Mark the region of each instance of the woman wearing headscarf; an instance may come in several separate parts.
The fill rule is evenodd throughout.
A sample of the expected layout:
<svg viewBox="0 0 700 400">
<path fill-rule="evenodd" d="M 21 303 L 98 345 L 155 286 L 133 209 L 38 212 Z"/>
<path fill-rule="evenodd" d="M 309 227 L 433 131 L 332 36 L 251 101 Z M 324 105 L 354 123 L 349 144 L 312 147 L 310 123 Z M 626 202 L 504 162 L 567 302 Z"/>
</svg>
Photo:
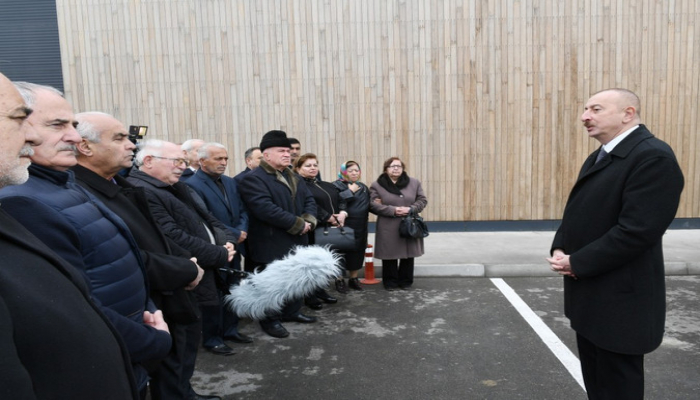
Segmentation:
<svg viewBox="0 0 700 400">
<path fill-rule="evenodd" d="M 370 197 L 368 187 L 360 181 L 361 177 L 361 170 L 359 164 L 354 161 L 348 161 L 341 165 L 338 180 L 333 183 L 340 192 L 340 198 L 346 202 L 346 206 L 347 216 L 345 220 L 345 225 L 353 229 L 355 234 L 356 248 L 350 251 L 344 253 L 344 266 L 348 273 L 348 288 L 356 290 L 363 290 L 358 279 L 358 274 L 363 265 L 367 243 L 368 223 Z"/>
<path fill-rule="evenodd" d="M 319 172 L 317 156 L 311 153 L 307 153 L 299 157 L 293 169 L 304 179 L 307 187 L 313 196 L 317 206 L 317 210 L 316 217 L 319 222 L 319 226 L 327 225 L 336 226 L 343 226 L 346 218 L 348 214 L 345 210 L 346 206 L 345 201 L 340 199 L 338 190 L 332 183 L 320 181 L 317 177 Z M 319 289 L 312 295 L 308 296 L 305 300 L 306 305 L 313 309 L 321 309 L 322 305 L 321 301 L 331 304 L 337 302 L 337 299 L 331 296 L 323 289 Z M 315 244 L 315 232 L 309 232 L 309 244 Z M 346 287 L 342 293 L 347 293 Z"/>
<path fill-rule="evenodd" d="M 399 226 L 403 217 L 407 216 L 410 212 L 419 213 L 427 206 L 427 200 L 419 180 L 409 177 L 405 171 L 405 164 L 397 157 L 391 157 L 384 162 L 383 172 L 370 187 L 370 211 L 378 216 L 376 226 L 374 253 L 375 257 L 382 260 L 382 272 L 383 284 L 386 290 L 392 291 L 397 288 L 408 289 L 413 285 L 414 265 L 414 258 L 424 254 L 423 238 L 404 238 L 399 236 Z"/>
</svg>

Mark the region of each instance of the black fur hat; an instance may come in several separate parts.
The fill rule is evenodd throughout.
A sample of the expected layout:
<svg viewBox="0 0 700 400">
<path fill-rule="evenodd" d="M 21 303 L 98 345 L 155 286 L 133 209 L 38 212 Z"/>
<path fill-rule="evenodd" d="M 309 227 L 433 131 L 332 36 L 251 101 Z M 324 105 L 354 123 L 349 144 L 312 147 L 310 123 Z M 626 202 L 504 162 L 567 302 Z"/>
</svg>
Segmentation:
<svg viewBox="0 0 700 400">
<path fill-rule="evenodd" d="M 266 148 L 276 147 L 284 147 L 291 148 L 291 144 L 285 132 L 280 130 L 272 130 L 264 134 L 259 146 L 262 153 Z"/>
</svg>

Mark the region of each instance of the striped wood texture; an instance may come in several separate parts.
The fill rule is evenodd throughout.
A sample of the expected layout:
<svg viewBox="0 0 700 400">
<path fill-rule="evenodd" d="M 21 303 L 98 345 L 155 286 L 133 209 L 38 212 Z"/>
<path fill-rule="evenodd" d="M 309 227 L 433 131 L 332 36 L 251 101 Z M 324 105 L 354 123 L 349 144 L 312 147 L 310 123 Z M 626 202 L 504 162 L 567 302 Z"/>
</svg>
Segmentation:
<svg viewBox="0 0 700 400">
<path fill-rule="evenodd" d="M 323 178 L 332 179 L 340 163 L 351 158 L 360 162 L 367 184 L 377 178 L 386 157 L 397 155 L 406 160 L 408 173 L 422 181 L 429 200 L 425 219 L 445 221 L 558 219 L 582 161 L 598 145 L 586 136 L 579 119 L 585 100 L 595 91 L 610 87 L 626 87 L 640 94 L 645 124 L 674 148 L 688 180 L 678 217 L 700 217 L 698 126 L 700 43 L 700 4 L 695 0 L 662 1 L 584 0 L 277 0 L 58 0 L 57 5 L 66 93 L 77 111 L 98 110 L 111 113 L 127 124 L 149 125 L 149 136 L 179 142 L 194 137 L 226 144 L 232 159 L 229 174 L 242 170 L 244 149 L 258 144 L 263 132 L 281 128 L 302 142 L 303 150 L 318 153 Z"/>
</svg>

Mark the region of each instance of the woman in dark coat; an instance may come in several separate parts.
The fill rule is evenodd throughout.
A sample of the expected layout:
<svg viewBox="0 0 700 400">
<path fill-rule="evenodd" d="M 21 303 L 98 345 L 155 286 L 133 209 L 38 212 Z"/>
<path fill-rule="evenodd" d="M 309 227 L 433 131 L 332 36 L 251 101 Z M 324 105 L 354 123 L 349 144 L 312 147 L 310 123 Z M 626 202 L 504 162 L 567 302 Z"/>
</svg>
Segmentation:
<svg viewBox="0 0 700 400">
<path fill-rule="evenodd" d="M 371 184 L 370 191 L 370 211 L 378 216 L 377 220 L 374 253 L 375 257 L 382 260 L 382 271 L 384 288 L 390 291 L 398 287 L 402 289 L 409 289 L 413 282 L 414 258 L 424 254 L 423 238 L 404 238 L 399 236 L 399 227 L 401 220 L 411 212 L 419 213 L 427 206 L 427 199 L 423 191 L 420 181 L 407 175 L 405 171 L 405 165 L 397 156 L 384 161 L 383 172 L 376 181 Z"/>
<path fill-rule="evenodd" d="M 318 173 L 318 163 L 316 155 L 311 153 L 307 153 L 299 157 L 295 165 L 295 170 L 305 181 L 307 187 L 313 196 L 316 203 L 317 209 L 316 218 L 318 222 L 318 228 L 326 225 L 337 226 L 343 226 L 347 215 L 345 201 L 340 199 L 338 191 L 332 183 L 321 181 L 317 179 Z M 315 296 L 310 296 L 306 298 L 305 302 L 307 306 L 313 309 L 321 309 L 322 305 L 320 300 L 330 304 L 338 302 L 336 298 L 332 297 L 323 289 L 316 290 Z M 343 284 L 341 287 L 336 280 L 336 287 L 340 293 L 347 293 L 347 289 L 344 285 L 344 281 L 340 279 Z M 315 243 L 314 232 L 313 231 L 308 234 L 310 245 Z"/>
<path fill-rule="evenodd" d="M 369 189 L 366 185 L 360 182 L 361 176 L 361 170 L 359 164 L 354 161 L 348 161 L 342 164 L 338 175 L 339 179 L 333 184 L 340 192 L 340 198 L 345 200 L 347 216 L 345 220 L 345 225 L 353 229 L 354 231 L 357 244 L 355 250 L 344 253 L 344 266 L 347 271 L 349 276 L 348 283 L 348 287 L 355 290 L 363 290 L 358 279 L 358 273 L 363 265 L 367 243 L 369 207 L 370 200 Z"/>
</svg>

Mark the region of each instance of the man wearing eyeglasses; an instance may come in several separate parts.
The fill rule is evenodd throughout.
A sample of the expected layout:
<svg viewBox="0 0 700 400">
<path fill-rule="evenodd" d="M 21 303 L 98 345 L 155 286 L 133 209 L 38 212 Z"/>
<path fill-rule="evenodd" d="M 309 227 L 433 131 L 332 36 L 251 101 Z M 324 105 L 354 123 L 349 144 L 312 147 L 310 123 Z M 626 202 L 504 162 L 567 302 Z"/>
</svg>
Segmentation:
<svg viewBox="0 0 700 400">
<path fill-rule="evenodd" d="M 215 279 L 215 272 L 232 260 L 235 253 L 234 246 L 238 238 L 223 224 L 207 211 L 202 199 L 186 184 L 179 181 L 183 171 L 189 163 L 183 158 L 180 146 L 173 143 L 159 140 L 148 140 L 141 144 L 135 160 L 138 170 L 132 170 L 127 180 L 136 186 L 145 188 L 151 210 L 155 219 L 164 233 L 178 245 L 187 250 L 196 258 L 198 263 L 205 271 L 204 277 L 195 290 L 201 308 L 219 305 L 219 299 Z M 234 350 L 222 343 L 213 347 L 206 347 L 212 352 L 222 355 L 232 355 Z"/>
</svg>

